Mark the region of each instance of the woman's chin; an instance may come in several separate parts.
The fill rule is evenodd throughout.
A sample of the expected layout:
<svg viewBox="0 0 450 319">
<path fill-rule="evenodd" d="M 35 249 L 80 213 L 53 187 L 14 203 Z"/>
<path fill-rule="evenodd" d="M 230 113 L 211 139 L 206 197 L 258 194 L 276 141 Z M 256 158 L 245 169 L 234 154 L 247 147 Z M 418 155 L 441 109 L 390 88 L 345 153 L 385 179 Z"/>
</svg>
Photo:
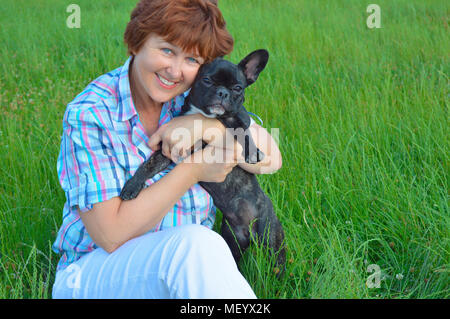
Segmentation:
<svg viewBox="0 0 450 319">
<path fill-rule="evenodd" d="M 183 93 L 188 89 L 184 90 L 180 87 L 176 87 L 170 90 L 154 90 L 152 95 L 151 96 L 154 101 L 158 103 L 163 103 L 167 102 L 171 100 L 177 96 Z"/>
</svg>

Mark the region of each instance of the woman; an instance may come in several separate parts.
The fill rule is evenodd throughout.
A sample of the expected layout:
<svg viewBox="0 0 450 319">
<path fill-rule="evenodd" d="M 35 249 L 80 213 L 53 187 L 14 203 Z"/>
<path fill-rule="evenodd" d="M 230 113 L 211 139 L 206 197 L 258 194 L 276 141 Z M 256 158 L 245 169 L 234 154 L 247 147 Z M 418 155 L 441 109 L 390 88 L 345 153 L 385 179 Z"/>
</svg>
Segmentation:
<svg viewBox="0 0 450 319">
<path fill-rule="evenodd" d="M 174 142 L 169 134 L 178 128 L 189 129 L 195 141 L 202 138 L 202 132 L 196 137 L 193 122 L 201 119 L 203 131 L 212 128 L 226 131 L 219 121 L 198 115 L 177 116 L 201 64 L 230 53 L 234 44 L 215 0 L 141 0 L 133 11 L 124 36 L 130 57 L 123 66 L 96 79 L 67 106 L 63 121 L 63 133 L 58 161 L 58 174 L 67 199 L 63 213 L 63 222 L 53 246 L 55 251 L 63 254 L 58 266 L 53 292 L 53 298 L 255 298 L 253 291 L 239 272 L 229 249 L 223 239 L 211 229 L 214 223 L 215 209 L 209 195 L 197 183 L 201 181 L 221 182 L 237 163 L 236 155 L 232 163 L 195 163 L 184 161 L 149 180 L 148 185 L 135 200 L 123 201 L 118 197 L 125 182 L 162 142 L 162 153 L 170 157 Z M 265 172 L 276 171 L 281 165 L 280 154 L 266 130 L 254 124 L 251 131 L 257 145 L 269 159 L 266 164 L 239 164 L 248 171 L 256 173 L 265 165 Z"/>
</svg>

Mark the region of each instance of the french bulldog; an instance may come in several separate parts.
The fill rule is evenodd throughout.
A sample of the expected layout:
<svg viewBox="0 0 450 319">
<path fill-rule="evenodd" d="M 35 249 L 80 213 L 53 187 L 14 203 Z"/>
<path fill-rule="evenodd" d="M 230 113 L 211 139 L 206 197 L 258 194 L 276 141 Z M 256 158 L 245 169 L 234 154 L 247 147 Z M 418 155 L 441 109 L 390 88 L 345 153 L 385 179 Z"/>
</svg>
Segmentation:
<svg viewBox="0 0 450 319">
<path fill-rule="evenodd" d="M 256 163 L 262 160 L 264 155 L 255 145 L 248 130 L 251 124 L 251 119 L 243 105 L 245 88 L 254 83 L 267 63 L 269 55 L 266 50 L 258 50 L 249 54 L 237 65 L 222 58 L 218 58 L 207 64 L 201 65 L 196 78 L 183 106 L 181 115 L 186 114 L 200 113 L 207 117 L 217 118 L 226 128 L 239 129 L 245 137 L 235 135 L 239 143 L 244 140 L 243 155 L 247 163 Z M 215 205 L 219 208 L 223 215 L 221 233 L 230 248 L 237 264 L 242 255 L 249 245 L 251 240 L 251 231 L 254 238 L 269 248 L 271 252 L 277 254 L 277 266 L 282 270 L 285 264 L 284 231 L 276 215 L 271 201 L 261 188 L 255 176 L 236 165 L 223 182 L 219 183 L 203 182 L 198 183 L 212 196 Z M 144 187 L 146 180 L 168 167 L 171 161 L 158 150 L 153 153 L 151 157 L 140 166 L 133 177 L 126 183 L 120 194 L 121 200 L 130 200 L 135 198 Z M 203 147 L 207 144 L 203 142 Z"/>
</svg>

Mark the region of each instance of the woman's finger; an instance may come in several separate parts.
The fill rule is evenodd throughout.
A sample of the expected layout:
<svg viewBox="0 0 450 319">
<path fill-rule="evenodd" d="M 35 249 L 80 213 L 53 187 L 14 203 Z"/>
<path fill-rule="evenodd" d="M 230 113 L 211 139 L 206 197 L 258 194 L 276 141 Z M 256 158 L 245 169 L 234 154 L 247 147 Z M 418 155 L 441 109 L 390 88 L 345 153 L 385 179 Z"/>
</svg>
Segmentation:
<svg viewBox="0 0 450 319">
<path fill-rule="evenodd" d="M 148 146 L 154 151 L 158 150 L 160 147 L 160 143 L 162 140 L 162 135 L 164 132 L 166 128 L 166 124 L 163 124 L 151 135 L 149 140 L 148 142 Z"/>
<path fill-rule="evenodd" d="M 170 153 L 171 151 L 172 160 L 176 163 L 181 160 L 185 157 L 185 153 L 182 148 L 180 148 L 176 145 L 175 145 L 171 148 Z"/>
<path fill-rule="evenodd" d="M 170 151 L 170 147 L 168 143 L 162 143 L 162 154 L 167 157 L 171 159 L 172 159 Z"/>
<path fill-rule="evenodd" d="M 159 133 L 158 135 L 156 131 L 154 134 L 152 134 L 148 142 L 148 146 L 154 151 L 158 150 L 160 148 L 161 136 Z"/>
<path fill-rule="evenodd" d="M 238 159 L 235 150 L 229 149 L 223 149 L 224 157 L 224 162 L 228 164 L 236 164 Z"/>
</svg>

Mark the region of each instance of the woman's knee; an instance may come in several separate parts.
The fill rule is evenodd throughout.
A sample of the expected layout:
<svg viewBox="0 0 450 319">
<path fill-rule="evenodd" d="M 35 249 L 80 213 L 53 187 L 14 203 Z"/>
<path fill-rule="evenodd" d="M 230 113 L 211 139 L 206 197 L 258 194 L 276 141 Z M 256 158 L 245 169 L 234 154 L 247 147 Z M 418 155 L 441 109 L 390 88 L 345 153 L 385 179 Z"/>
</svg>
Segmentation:
<svg viewBox="0 0 450 319">
<path fill-rule="evenodd" d="M 180 229 L 175 231 L 175 236 L 171 241 L 174 260 L 184 261 L 184 265 L 188 264 L 191 259 L 198 267 L 200 263 L 213 264 L 216 258 L 215 256 L 220 255 L 221 259 L 226 258 L 232 258 L 231 252 L 223 238 L 223 237 L 214 231 L 200 225 L 185 225 L 187 226 L 176 227 Z"/>
<path fill-rule="evenodd" d="M 192 225 L 190 226 L 182 226 L 176 232 L 177 241 L 172 241 L 174 246 L 170 247 L 165 264 L 166 266 L 162 272 L 164 282 L 167 284 L 168 290 L 176 294 L 177 297 L 184 298 L 208 298 L 239 297 L 244 295 L 248 298 L 253 298 L 254 294 L 248 284 L 242 276 L 239 271 L 228 246 L 222 237 L 215 232 L 203 226 Z"/>
<path fill-rule="evenodd" d="M 212 238 L 217 236 L 221 236 L 214 231 L 204 226 L 197 224 L 189 224 L 191 225 L 186 225 L 179 227 L 180 233 L 181 234 L 187 238 L 194 240 L 198 240 L 204 238 Z"/>
<path fill-rule="evenodd" d="M 180 227 L 180 232 L 179 234 L 181 241 L 185 242 L 189 247 L 211 249 L 228 249 L 228 247 L 222 236 L 210 229 L 204 226 L 200 225 L 193 224 Z"/>
</svg>

